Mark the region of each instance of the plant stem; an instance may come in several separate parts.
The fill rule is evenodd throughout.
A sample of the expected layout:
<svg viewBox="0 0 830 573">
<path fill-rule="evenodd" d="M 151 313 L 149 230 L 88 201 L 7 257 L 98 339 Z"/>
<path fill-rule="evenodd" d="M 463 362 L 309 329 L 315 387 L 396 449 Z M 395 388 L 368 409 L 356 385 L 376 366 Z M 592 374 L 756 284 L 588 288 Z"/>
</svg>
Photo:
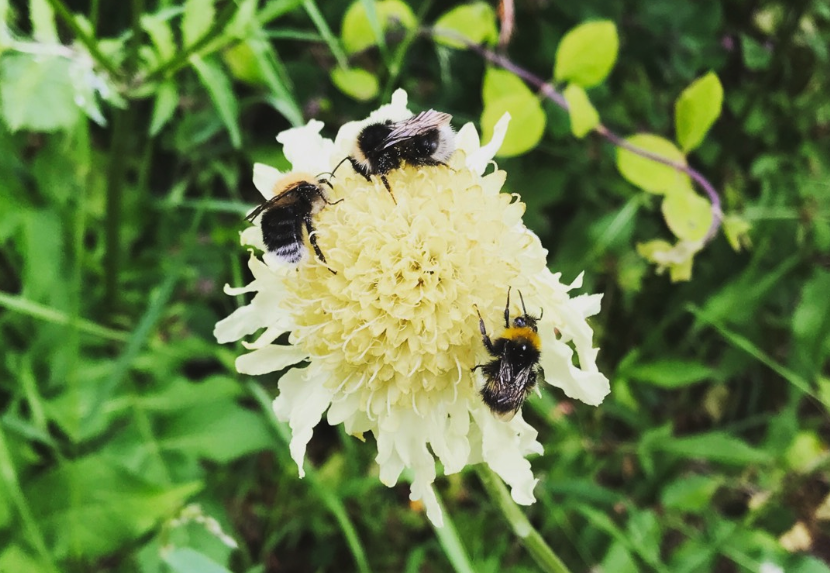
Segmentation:
<svg viewBox="0 0 830 573">
<path fill-rule="evenodd" d="M 126 109 L 116 111 L 113 126 L 110 153 L 110 162 L 107 176 L 106 209 L 105 291 L 105 308 L 109 311 L 114 310 L 117 304 L 121 253 L 121 223 L 123 184 L 124 184 L 128 142 L 132 134 L 134 107 L 129 105 Z M 131 18 L 132 36 L 129 45 L 125 71 L 129 77 L 133 78 L 138 67 L 142 36 L 141 19 L 144 9 L 144 0 L 133 0 Z"/>
<path fill-rule="evenodd" d="M 112 61 L 100 51 L 96 39 L 85 31 L 76 21 L 72 14 L 60 0 L 47 0 L 53 9 L 64 22 L 72 31 L 73 33 L 84 45 L 97 63 L 102 67 L 112 76 L 116 78 L 122 76 L 122 73 Z"/>
<path fill-rule="evenodd" d="M 712 222 L 704 241 L 708 242 L 712 240 L 716 234 L 722 221 L 723 215 L 719 193 L 716 189 L 700 172 L 693 168 L 630 144 L 621 137 L 602 124 L 599 124 L 592 130 L 614 145 L 625 149 L 640 156 L 671 167 L 689 176 L 702 188 L 709 198 L 713 217 Z M 434 37 L 445 36 L 464 44 L 468 48 L 481 55 L 484 59 L 517 75 L 535 87 L 546 97 L 563 109 L 567 111 L 569 107 L 566 99 L 552 85 L 541 78 L 519 66 L 506 57 L 491 51 L 483 46 L 475 44 L 458 34 L 448 30 L 439 30 L 430 29 L 426 31 Z"/>
<path fill-rule="evenodd" d="M 121 253 L 120 236 L 123 186 L 128 140 L 131 134 L 131 108 L 116 111 L 114 121 L 110 149 L 110 161 L 107 176 L 106 205 L 105 295 L 105 307 L 108 313 L 115 309 L 118 299 L 118 291 Z"/>
<path fill-rule="evenodd" d="M 522 511 L 513 500 L 509 492 L 499 476 L 494 473 L 485 463 L 479 463 L 474 467 L 485 489 L 493 502 L 498 506 L 506 520 L 525 547 L 542 570 L 548 573 L 570 573 L 569 569 L 554 552 L 532 525 Z"/>
</svg>

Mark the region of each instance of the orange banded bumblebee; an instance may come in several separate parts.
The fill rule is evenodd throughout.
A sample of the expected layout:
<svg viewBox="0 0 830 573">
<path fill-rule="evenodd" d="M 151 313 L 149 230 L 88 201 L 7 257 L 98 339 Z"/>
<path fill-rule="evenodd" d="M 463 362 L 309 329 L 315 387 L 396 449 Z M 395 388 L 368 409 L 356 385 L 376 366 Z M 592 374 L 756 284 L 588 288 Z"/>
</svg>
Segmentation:
<svg viewBox="0 0 830 573">
<path fill-rule="evenodd" d="M 339 203 L 343 199 L 333 202 L 329 201 L 324 186 L 332 187 L 328 180 L 315 177 L 307 173 L 297 173 L 286 174 L 274 184 L 275 196 L 258 206 L 245 219 L 252 222 L 261 214 L 262 239 L 267 252 L 282 262 L 296 264 L 304 257 L 307 251 L 303 239 L 303 226 L 306 229 L 311 245 L 320 261 L 327 266 L 327 261 L 317 243 L 313 220 L 313 216 L 321 211 L 325 206 Z"/>
<path fill-rule="evenodd" d="M 544 372 L 539 363 L 541 351 L 541 343 L 536 324 L 543 316 L 533 317 L 527 313 L 521 291 L 519 291 L 522 307 L 522 314 L 514 318 L 512 327 L 510 321 L 510 289 L 508 289 L 507 302 L 504 312 L 505 331 L 493 342 L 486 332 L 485 324 L 478 309 L 479 326 L 485 348 L 494 359 L 486 364 L 474 366 L 473 370 L 480 368 L 484 374 L 485 382 L 480 392 L 482 399 L 496 417 L 504 421 L 510 421 L 519 410 L 539 379 L 544 380 Z"/>
<path fill-rule="evenodd" d="M 364 127 L 357 138 L 352 154 L 346 158 L 357 172 L 370 182 L 372 175 L 378 175 L 394 201 L 395 199 L 386 176 L 389 172 L 400 168 L 404 162 L 416 167 L 445 165 L 455 149 L 455 137 L 450 123 L 451 115 L 433 110 L 427 110 L 411 117 L 397 122 L 389 120 Z"/>
</svg>

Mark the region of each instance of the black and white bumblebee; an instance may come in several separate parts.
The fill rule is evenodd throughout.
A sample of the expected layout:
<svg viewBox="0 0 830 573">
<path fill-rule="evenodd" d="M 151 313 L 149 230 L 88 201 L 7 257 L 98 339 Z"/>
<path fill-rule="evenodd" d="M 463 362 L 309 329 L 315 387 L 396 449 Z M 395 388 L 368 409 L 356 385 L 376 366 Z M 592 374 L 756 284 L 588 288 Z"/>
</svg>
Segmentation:
<svg viewBox="0 0 830 573">
<path fill-rule="evenodd" d="M 369 125 L 363 128 L 357 138 L 351 155 L 346 158 L 357 172 L 370 181 L 372 175 L 378 175 L 394 200 L 394 195 L 386 177 L 389 172 L 401 168 L 404 163 L 417 167 L 445 165 L 455 150 L 455 135 L 450 123 L 451 115 L 433 110 L 428 110 L 403 120 L 395 122 L 389 120 Z"/>
</svg>

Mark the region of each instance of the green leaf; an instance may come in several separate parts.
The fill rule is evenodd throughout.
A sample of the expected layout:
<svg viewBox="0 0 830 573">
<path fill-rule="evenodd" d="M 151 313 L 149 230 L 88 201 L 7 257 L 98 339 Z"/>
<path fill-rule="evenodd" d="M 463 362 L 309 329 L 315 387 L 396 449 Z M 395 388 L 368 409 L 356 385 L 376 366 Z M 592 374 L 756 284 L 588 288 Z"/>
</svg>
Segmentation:
<svg viewBox="0 0 830 573">
<path fill-rule="evenodd" d="M 364 5 L 360 0 L 356 0 L 345 13 L 342 23 L 341 32 L 341 37 L 344 49 L 350 54 L 364 50 L 377 44 L 377 40 Z M 400 26 L 408 30 L 414 28 L 417 24 L 417 19 L 409 6 L 401 0 L 382 0 L 375 3 L 375 11 L 384 34 L 396 26 Z"/>
<path fill-rule="evenodd" d="M 812 377 L 816 373 L 821 371 L 830 350 L 830 299 L 828 295 L 830 291 L 830 272 L 820 268 L 816 268 L 811 276 L 802 287 L 800 300 L 792 317 L 792 331 L 795 344 L 793 346 L 794 362 L 802 372 Z"/>
<path fill-rule="evenodd" d="M 6 544 L 0 551 L 0 572 L 50 573 L 54 573 L 55 569 L 54 565 L 47 565 L 37 560 L 18 545 L 12 544 Z"/>
<path fill-rule="evenodd" d="M 485 72 L 482 87 L 482 100 L 485 106 L 500 99 L 514 95 L 525 94 L 532 95 L 531 91 L 523 81 L 513 73 L 499 68 L 488 67 Z"/>
<path fill-rule="evenodd" d="M 157 525 L 160 520 L 171 515 L 192 495 L 202 487 L 196 482 L 164 488 L 145 482 L 142 478 L 114 465 L 104 457 L 95 455 L 81 459 L 62 462 L 58 468 L 43 473 L 27 485 L 25 492 L 35 519 L 51 543 L 51 548 L 55 557 L 82 556 L 88 559 L 111 553 L 126 543 L 133 541 Z"/>
<path fill-rule="evenodd" d="M 498 39 L 498 32 L 495 12 L 491 6 L 484 2 L 475 2 L 456 7 L 443 14 L 434 24 L 435 42 L 454 48 L 466 48 L 465 44 L 453 37 L 457 35 L 462 37 L 475 44 L 494 44 Z M 450 32 L 442 36 L 442 31 Z"/>
<path fill-rule="evenodd" d="M 755 40 L 751 37 L 745 34 L 740 34 L 742 60 L 748 69 L 755 71 L 759 71 L 768 68 L 772 58 L 772 51 Z"/>
<path fill-rule="evenodd" d="M 687 437 L 665 439 L 651 444 L 652 448 L 685 458 L 698 459 L 703 459 L 728 465 L 742 466 L 752 464 L 762 464 L 770 462 L 773 458 L 767 453 L 750 446 L 744 441 L 724 432 L 716 431 Z"/>
<path fill-rule="evenodd" d="M 176 54 L 177 48 L 175 39 L 168 20 L 157 15 L 142 15 L 141 22 L 142 26 L 147 33 L 151 40 L 161 61 L 169 60 Z"/>
<path fill-rule="evenodd" d="M 651 362 L 638 364 L 625 369 L 624 377 L 644 382 L 668 389 L 681 388 L 702 381 L 710 379 L 716 374 L 713 369 L 698 362 L 673 359 L 664 359 Z"/>
<path fill-rule="evenodd" d="M 149 131 L 150 136 L 154 136 L 158 134 L 174 114 L 179 102 L 179 99 L 176 82 L 170 80 L 159 85 L 156 95 Z"/>
<path fill-rule="evenodd" d="M 184 47 L 190 46 L 198 40 L 206 33 L 210 30 L 215 18 L 215 0 L 186 0 L 184 10 L 181 26 Z"/>
<path fill-rule="evenodd" d="M 249 38 L 247 42 L 251 49 L 262 77 L 270 92 L 269 102 L 294 126 L 299 126 L 305 123 L 301 109 L 294 95 L 290 79 L 270 42 L 264 40 L 258 37 Z"/>
<path fill-rule="evenodd" d="M 671 282 L 677 282 L 687 281 L 691 278 L 694 256 L 702 247 L 702 242 L 679 241 L 675 246 L 663 240 L 654 240 L 644 243 L 638 243 L 636 247 L 638 254 L 647 260 L 657 265 L 658 274 L 662 273 L 665 269 L 669 269 Z"/>
<path fill-rule="evenodd" d="M 354 99 L 360 101 L 366 101 L 372 99 L 378 94 L 379 88 L 379 84 L 377 79 L 374 75 L 367 71 L 359 68 L 351 68 L 347 69 L 339 68 L 334 68 L 331 73 L 332 83 L 345 94 Z"/>
<path fill-rule="evenodd" d="M 74 93 L 69 72 L 70 61 L 64 58 L 54 57 L 34 58 L 28 55 L 12 54 L 3 57 L 0 61 L 0 105 L 5 123 L 11 131 L 26 130 L 51 132 L 72 127 L 80 117 L 80 111 L 74 100 Z"/>
<path fill-rule="evenodd" d="M 30 0 L 30 16 L 33 37 L 36 41 L 44 43 L 59 43 L 59 37 L 56 29 L 54 12 L 51 6 L 47 0 Z"/>
<path fill-rule="evenodd" d="M 665 507 L 682 511 L 697 513 L 708 507 L 714 494 L 720 486 L 720 480 L 712 476 L 700 475 L 694 475 L 677 480 L 664 487 L 661 495 L 662 503 Z"/>
<path fill-rule="evenodd" d="M 622 147 L 617 147 L 617 168 L 625 179 L 636 186 L 646 191 L 659 194 L 663 194 L 673 188 L 691 187 L 691 182 L 686 174 L 670 166 L 637 154 Z M 670 141 L 657 135 L 642 133 L 626 138 L 627 143 L 639 149 L 685 166 L 686 162 L 684 154 Z"/>
<path fill-rule="evenodd" d="M 797 473 L 805 474 L 814 471 L 816 467 L 819 463 L 827 458 L 826 446 L 815 432 L 811 430 L 803 430 L 797 434 L 784 456 L 787 466 Z"/>
<path fill-rule="evenodd" d="M 679 188 L 667 192 L 662 203 L 662 213 L 669 228 L 675 236 L 682 240 L 693 242 L 703 240 L 712 224 L 713 216 L 711 205 L 707 200 L 695 193 L 691 188 Z"/>
<path fill-rule="evenodd" d="M 176 412 L 164 426 L 159 438 L 159 447 L 163 450 L 178 451 L 223 463 L 233 460 L 253 452 L 265 449 L 272 443 L 268 428 L 262 417 L 232 402 L 218 402 Z"/>
<path fill-rule="evenodd" d="M 265 83 L 263 75 L 252 48 L 248 42 L 242 41 L 222 52 L 222 59 L 234 79 L 242 81 L 252 85 L 261 85 Z"/>
<path fill-rule="evenodd" d="M 750 248 L 752 244 L 749 234 L 752 226 L 748 221 L 739 216 L 730 214 L 723 217 L 722 222 L 722 227 L 725 235 L 730 245 L 735 252 L 739 252 L 744 248 Z"/>
<path fill-rule="evenodd" d="M 682 92 L 675 105 L 675 118 L 676 138 L 682 150 L 687 153 L 696 148 L 701 144 L 706 134 L 720 115 L 723 101 L 723 89 L 717 75 L 711 72 L 695 81 Z"/>
<path fill-rule="evenodd" d="M 563 38 L 558 46 L 555 59 L 554 76 L 557 81 L 562 82 L 567 81 L 578 85 L 584 88 L 592 87 L 602 82 L 614 66 L 618 54 L 619 42 L 615 24 L 610 21 L 595 21 L 582 24 L 569 31 Z"/>
<path fill-rule="evenodd" d="M 578 139 L 583 137 L 599 124 L 600 119 L 598 114 L 583 88 L 573 83 L 568 85 L 563 94 L 568 103 L 572 134 L 573 133 Z"/>
<path fill-rule="evenodd" d="M 536 147 L 544 134 L 546 116 L 537 98 L 532 95 L 513 95 L 491 102 L 484 107 L 481 118 L 481 123 L 484 142 L 492 137 L 495 125 L 505 112 L 510 112 L 511 120 L 503 143 L 496 155 L 500 157 L 507 157 L 520 155 Z"/>
<path fill-rule="evenodd" d="M 171 568 L 174 573 L 231 573 L 228 569 L 217 563 L 206 555 L 188 547 L 178 548 L 171 551 L 164 556 L 164 562 Z"/>
<path fill-rule="evenodd" d="M 218 65 L 208 60 L 203 60 L 195 55 L 190 58 L 191 63 L 196 71 L 203 85 L 207 90 L 219 114 L 229 133 L 233 147 L 237 149 L 241 147 L 241 135 L 238 122 L 238 111 L 237 100 L 228 77 Z"/>
</svg>

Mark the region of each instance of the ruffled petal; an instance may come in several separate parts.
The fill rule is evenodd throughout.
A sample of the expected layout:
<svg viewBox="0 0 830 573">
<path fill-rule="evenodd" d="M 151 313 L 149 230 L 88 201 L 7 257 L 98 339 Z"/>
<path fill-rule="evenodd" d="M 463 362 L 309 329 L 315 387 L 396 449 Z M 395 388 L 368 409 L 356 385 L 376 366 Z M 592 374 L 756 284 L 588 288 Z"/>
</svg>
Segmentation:
<svg viewBox="0 0 830 573">
<path fill-rule="evenodd" d="M 311 367 L 303 369 L 293 369 L 281 377 L 279 383 L 280 393 L 273 403 L 273 409 L 276 416 L 280 421 L 288 422 L 292 432 L 292 438 L 289 447 L 292 458 L 298 466 L 299 474 L 301 478 L 305 475 L 303 464 L 307 445 L 313 434 L 313 429 L 319 422 L 332 401 L 332 392 L 313 378 L 320 374 L 319 370 Z"/>
<path fill-rule="evenodd" d="M 293 346 L 268 345 L 253 352 L 239 356 L 236 360 L 235 364 L 238 372 L 251 375 L 259 375 L 277 371 L 306 360 L 308 356 L 306 352 L 300 348 Z"/>
<path fill-rule="evenodd" d="M 596 371 L 587 371 L 577 368 L 573 363 L 573 350 L 566 344 L 556 339 L 552 332 L 547 336 L 542 336 L 542 354 L 540 362 L 545 371 L 545 381 L 549 384 L 561 388 L 567 396 L 576 399 L 593 406 L 599 405 L 610 391 L 610 383 L 604 375 Z"/>
<path fill-rule="evenodd" d="M 266 200 L 274 197 L 274 187 L 276 182 L 282 175 L 280 171 L 273 167 L 260 163 L 255 163 L 253 170 L 253 184 Z"/>
<path fill-rule="evenodd" d="M 533 475 L 530 462 L 524 457 L 531 453 L 541 453 L 542 447 L 536 440 L 537 432 L 523 420 L 520 411 L 509 423 L 495 419 L 483 404 L 470 411 L 481 432 L 480 450 L 482 459 L 511 489 L 511 495 L 516 503 L 528 505 L 535 501 L 533 490 L 537 482 Z"/>
<path fill-rule="evenodd" d="M 277 135 L 277 141 L 283 144 L 283 148 L 286 159 L 292 164 L 292 171 L 300 171 L 310 173 L 314 175 L 329 171 L 331 167 L 331 156 L 335 146 L 332 141 L 321 136 L 320 132 L 325 125 L 321 122 L 313 119 L 306 125 L 284 131 Z"/>
<path fill-rule="evenodd" d="M 492 138 L 488 143 L 472 153 L 468 153 L 467 158 L 467 167 L 474 172 L 481 175 L 486 170 L 487 166 L 493 159 L 500 148 L 505 138 L 511 117 L 508 111 L 504 113 L 495 126 Z"/>
</svg>

